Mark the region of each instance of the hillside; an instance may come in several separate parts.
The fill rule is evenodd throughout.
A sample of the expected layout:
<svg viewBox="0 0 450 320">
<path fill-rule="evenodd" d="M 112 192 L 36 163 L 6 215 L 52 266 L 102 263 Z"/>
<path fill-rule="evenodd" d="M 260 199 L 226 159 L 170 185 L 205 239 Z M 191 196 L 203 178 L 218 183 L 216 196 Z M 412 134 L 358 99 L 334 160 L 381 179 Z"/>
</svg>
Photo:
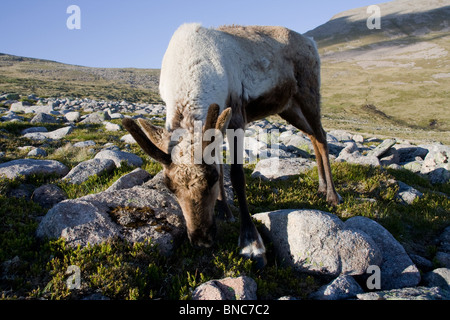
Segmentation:
<svg viewBox="0 0 450 320">
<path fill-rule="evenodd" d="M 363 133 L 400 137 L 419 140 L 449 141 L 450 119 L 450 55 L 450 1 L 436 0 L 425 1 L 415 0 L 398 0 L 379 4 L 381 12 L 381 29 L 368 30 L 366 23 L 368 16 L 366 7 L 354 9 L 337 14 L 326 23 L 306 33 L 317 41 L 322 60 L 322 87 L 324 123 L 329 128 L 342 127 L 348 130 L 359 131 Z"/>
<path fill-rule="evenodd" d="M 381 12 L 381 29 L 369 30 L 365 23 L 369 15 L 364 7 L 350 10 L 337 14 L 326 23 L 306 33 L 317 41 L 322 60 L 323 119 L 326 130 L 341 129 L 370 136 L 395 137 L 416 141 L 439 141 L 445 144 L 450 144 L 450 54 L 450 0 L 398 0 L 379 4 Z M 0 54 L 0 92 L 16 92 L 24 96 L 34 93 L 38 96 L 88 98 L 100 100 L 126 100 L 130 102 L 161 103 L 158 91 L 159 69 L 145 69 L 93 68 L 63 64 L 58 62 Z"/>
<path fill-rule="evenodd" d="M 4 54 L 0 54 L 0 92 L 15 92 L 22 95 L 35 94 L 39 96 L 66 97 L 89 98 L 111 100 L 126 100 L 132 102 L 160 102 L 158 91 L 159 69 L 112 68 L 95 68 L 71 65 L 56 62 L 47 60 L 28 58 Z"/>
</svg>

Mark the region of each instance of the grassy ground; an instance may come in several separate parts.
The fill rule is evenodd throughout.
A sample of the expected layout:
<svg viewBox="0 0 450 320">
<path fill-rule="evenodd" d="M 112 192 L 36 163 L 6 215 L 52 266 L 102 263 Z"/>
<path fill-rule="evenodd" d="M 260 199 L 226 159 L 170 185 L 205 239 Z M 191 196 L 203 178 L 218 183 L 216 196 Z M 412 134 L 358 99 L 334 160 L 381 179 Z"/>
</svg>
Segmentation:
<svg viewBox="0 0 450 320">
<path fill-rule="evenodd" d="M 26 298 L 75 299 L 94 293 L 100 293 L 113 299 L 189 299 L 193 288 L 206 281 L 229 276 L 248 275 L 258 283 L 258 298 L 270 299 L 288 295 L 305 298 L 327 279 L 298 272 L 284 266 L 276 260 L 271 243 L 266 240 L 268 252 L 268 264 L 264 270 L 255 270 L 251 262 L 239 256 L 237 245 L 239 223 L 219 223 L 217 241 L 212 249 L 193 249 L 186 240 L 171 257 L 164 257 L 150 242 L 131 245 L 117 239 L 104 244 L 81 249 L 68 247 L 63 240 L 37 240 L 34 234 L 40 219 L 48 211 L 28 199 L 8 197 L 10 191 L 21 186 L 31 185 L 35 187 L 48 183 L 56 183 L 72 198 L 103 191 L 122 175 L 133 169 L 124 165 L 108 175 L 94 176 L 80 185 L 68 185 L 53 177 L 34 176 L 26 178 L 0 179 L 0 261 L 2 268 L 0 290 L 4 299 Z M 433 186 L 425 179 L 404 170 L 387 170 L 343 163 L 333 163 L 332 168 L 338 192 L 344 197 L 344 203 L 335 208 L 328 205 L 323 197 L 317 195 L 318 179 L 317 168 L 286 181 L 266 182 L 250 177 L 253 166 L 246 167 L 248 201 L 251 213 L 288 208 L 312 208 L 334 213 L 343 219 L 358 215 L 365 216 L 376 220 L 383 225 L 410 251 L 432 259 L 437 249 L 434 239 L 450 222 L 450 200 L 443 193 L 450 194 L 450 184 Z M 5 129 L 0 137 L 1 150 L 7 150 L 4 161 L 25 156 L 16 147 L 31 144 L 45 148 L 49 154 L 48 158 L 60 161 L 71 167 L 84 160 L 92 158 L 96 154 L 73 148 L 69 143 L 90 139 L 96 140 L 98 150 L 104 143 L 112 142 L 120 147 L 125 148 L 119 137 L 126 132 L 109 133 L 94 125 L 88 126 L 78 125 L 65 141 L 42 144 L 18 138 L 20 130 L 30 125 L 1 123 L 0 129 Z M 397 189 L 393 179 L 401 180 L 424 193 L 424 197 L 407 206 L 396 201 L 395 196 Z M 69 290 L 66 283 L 68 276 L 66 272 L 70 265 L 78 265 L 81 270 L 81 290 Z M 153 162 L 135 145 L 129 150 L 144 158 L 143 168 L 155 175 L 162 167 Z"/>
</svg>

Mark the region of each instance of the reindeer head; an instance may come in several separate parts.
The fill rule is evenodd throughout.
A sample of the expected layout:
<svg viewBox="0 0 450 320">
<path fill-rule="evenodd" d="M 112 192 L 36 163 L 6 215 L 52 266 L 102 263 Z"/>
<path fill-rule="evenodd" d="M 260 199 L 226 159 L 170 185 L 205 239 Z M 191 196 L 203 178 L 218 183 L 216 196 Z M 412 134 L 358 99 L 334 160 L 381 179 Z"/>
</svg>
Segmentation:
<svg viewBox="0 0 450 320">
<path fill-rule="evenodd" d="M 164 181 L 166 185 L 176 196 L 182 210 L 186 223 L 188 237 L 193 245 L 207 247 L 212 245 L 215 233 L 214 207 L 219 194 L 219 169 L 218 164 L 203 160 L 195 161 L 194 152 L 200 146 L 202 152 L 210 144 L 203 141 L 199 146 L 194 139 L 195 132 L 193 127 L 183 128 L 184 135 L 175 134 L 174 130 L 170 131 L 163 128 L 154 126 L 150 122 L 143 119 L 138 119 L 139 126 L 133 119 L 124 118 L 123 126 L 128 130 L 143 150 L 150 156 L 162 164 L 164 169 Z M 231 117 L 231 108 L 225 109 L 219 117 L 219 108 L 218 104 L 213 104 L 209 107 L 207 117 L 202 129 L 202 134 L 209 130 L 214 130 L 214 135 L 224 134 Z"/>
</svg>

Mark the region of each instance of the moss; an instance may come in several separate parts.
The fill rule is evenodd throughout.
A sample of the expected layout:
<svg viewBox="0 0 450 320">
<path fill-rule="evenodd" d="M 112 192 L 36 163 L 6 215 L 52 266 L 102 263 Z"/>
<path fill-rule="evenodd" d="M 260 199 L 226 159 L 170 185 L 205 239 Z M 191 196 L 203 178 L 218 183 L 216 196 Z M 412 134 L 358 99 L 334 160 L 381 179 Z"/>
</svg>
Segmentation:
<svg viewBox="0 0 450 320">
<path fill-rule="evenodd" d="M 142 227 L 152 222 L 150 221 L 155 219 L 155 213 L 153 209 L 149 207 L 135 208 L 137 207 L 124 206 L 126 207 L 117 207 L 112 209 L 109 213 L 110 217 L 117 223 L 126 227 L 135 228 Z"/>
<path fill-rule="evenodd" d="M 148 207 L 144 207 L 120 206 L 110 210 L 109 214 L 113 221 L 125 227 L 130 228 L 137 228 L 142 227 L 147 225 L 154 226 L 156 231 L 161 233 L 166 232 L 171 232 L 173 229 L 167 221 L 164 216 L 156 217 L 154 209 Z"/>
</svg>

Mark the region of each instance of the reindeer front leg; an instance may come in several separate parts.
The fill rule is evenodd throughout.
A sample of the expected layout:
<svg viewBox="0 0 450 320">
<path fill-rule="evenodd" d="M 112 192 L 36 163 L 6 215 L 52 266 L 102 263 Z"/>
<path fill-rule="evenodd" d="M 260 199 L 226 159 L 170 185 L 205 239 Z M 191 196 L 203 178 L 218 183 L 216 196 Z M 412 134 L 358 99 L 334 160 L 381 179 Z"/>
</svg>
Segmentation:
<svg viewBox="0 0 450 320">
<path fill-rule="evenodd" d="M 230 222 L 234 222 L 236 220 L 235 219 L 229 207 L 224 186 L 224 173 L 223 164 L 221 164 L 220 167 L 219 188 L 219 195 L 217 200 L 218 212 L 218 218 L 222 220 Z"/>
<path fill-rule="evenodd" d="M 239 245 L 242 249 L 240 254 L 255 261 L 257 268 L 263 268 L 267 262 L 265 254 L 265 247 L 261 238 L 253 222 L 248 209 L 247 199 L 245 190 L 246 184 L 242 161 L 238 161 L 239 155 L 242 155 L 242 150 L 238 150 L 238 146 L 242 146 L 242 143 L 237 143 L 239 137 L 235 137 L 235 143 L 232 147 L 234 154 L 232 158 L 233 162 L 231 165 L 230 176 L 233 188 L 239 202 L 240 218 L 240 230 Z"/>
</svg>

